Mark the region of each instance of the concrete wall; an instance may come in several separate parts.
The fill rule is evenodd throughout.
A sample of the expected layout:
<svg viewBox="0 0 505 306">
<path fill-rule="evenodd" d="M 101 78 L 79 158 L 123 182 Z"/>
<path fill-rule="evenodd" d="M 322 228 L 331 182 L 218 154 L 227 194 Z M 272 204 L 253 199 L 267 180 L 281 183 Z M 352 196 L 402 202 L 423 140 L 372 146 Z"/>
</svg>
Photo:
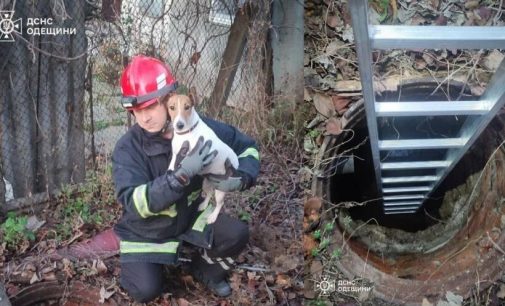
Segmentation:
<svg viewBox="0 0 505 306">
<path fill-rule="evenodd" d="M 295 101 L 303 101 L 303 93 L 304 81 L 303 76 L 304 36 L 304 18 L 303 14 L 304 10 L 303 4 L 303 0 L 274 0 L 272 6 L 272 25 L 271 40 L 273 56 L 273 68 L 274 94 L 278 96 L 278 100 L 288 104 L 288 106 L 295 107 Z"/>
</svg>

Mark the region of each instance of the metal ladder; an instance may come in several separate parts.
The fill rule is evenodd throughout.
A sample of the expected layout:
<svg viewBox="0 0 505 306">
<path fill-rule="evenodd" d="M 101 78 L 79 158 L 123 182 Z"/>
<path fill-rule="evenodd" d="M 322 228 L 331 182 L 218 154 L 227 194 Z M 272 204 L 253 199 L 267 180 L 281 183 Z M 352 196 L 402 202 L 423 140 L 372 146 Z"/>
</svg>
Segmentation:
<svg viewBox="0 0 505 306">
<path fill-rule="evenodd" d="M 348 3 L 351 15 L 358 60 L 373 162 L 378 193 L 383 200 L 384 214 L 402 214 L 415 213 L 422 204 L 447 176 L 472 145 L 493 118 L 505 104 L 505 60 L 500 64 L 483 95 L 475 101 L 391 102 L 376 102 L 373 85 L 372 49 L 384 49 L 505 49 L 505 27 L 469 26 L 416 26 L 368 25 L 368 0 L 350 0 Z M 400 139 L 379 139 L 378 119 L 382 117 L 446 116 L 468 115 L 455 138 L 402 139 L 400 134 Z M 416 160 L 409 157 L 408 150 L 439 150 L 445 158 L 438 160 Z M 397 156 L 394 162 L 385 162 L 381 160 L 381 153 L 396 152 Z"/>
</svg>

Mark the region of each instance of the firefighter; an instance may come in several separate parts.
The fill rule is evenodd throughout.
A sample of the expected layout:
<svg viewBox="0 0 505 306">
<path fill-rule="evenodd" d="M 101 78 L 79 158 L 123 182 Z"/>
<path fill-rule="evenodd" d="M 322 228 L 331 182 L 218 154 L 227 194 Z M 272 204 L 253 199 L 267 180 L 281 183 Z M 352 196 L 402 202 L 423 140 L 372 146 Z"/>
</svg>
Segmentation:
<svg viewBox="0 0 505 306">
<path fill-rule="evenodd" d="M 197 211 L 201 198 L 202 178 L 197 173 L 216 156 L 209 150 L 211 143 L 202 139 L 191 149 L 183 151 L 178 157 L 171 154 L 171 136 L 170 121 L 164 102 L 177 89 L 177 82 L 166 65 L 157 59 L 140 55 L 133 58 L 121 75 L 122 106 L 135 116 L 136 122 L 117 143 L 112 155 L 113 173 L 116 195 L 123 208 L 123 215 L 113 229 L 119 240 L 121 270 L 120 284 L 137 302 L 148 302 L 160 295 L 164 288 L 162 271 L 164 265 L 177 265 L 179 250 L 182 244 L 196 247 L 198 251 L 192 258 L 190 270 L 193 276 L 215 294 L 224 297 L 231 294 L 231 288 L 227 281 L 227 275 L 234 266 L 234 259 L 245 247 L 249 238 L 248 225 L 223 213 L 210 225 L 205 222 L 208 211 Z M 249 188 L 255 183 L 259 170 L 259 156 L 256 142 L 232 126 L 202 116 L 203 121 L 214 131 L 219 138 L 233 149 L 239 157 L 239 169 L 231 169 L 232 175 L 209 177 L 216 188 L 225 191 L 241 191 Z M 178 166 L 174 171 L 167 171 L 171 158 L 176 158 Z"/>
</svg>

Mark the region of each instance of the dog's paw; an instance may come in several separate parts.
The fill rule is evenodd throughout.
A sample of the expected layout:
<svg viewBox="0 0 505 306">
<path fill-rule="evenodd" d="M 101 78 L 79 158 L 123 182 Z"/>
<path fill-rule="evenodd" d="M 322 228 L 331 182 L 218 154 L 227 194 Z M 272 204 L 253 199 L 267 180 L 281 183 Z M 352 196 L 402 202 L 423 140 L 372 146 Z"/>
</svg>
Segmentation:
<svg viewBox="0 0 505 306">
<path fill-rule="evenodd" d="M 218 214 L 219 213 L 214 212 L 208 216 L 207 220 L 207 224 L 211 224 L 215 222 L 217 218 Z"/>
<path fill-rule="evenodd" d="M 205 203 L 205 201 L 201 203 L 200 202 L 198 209 L 198 211 L 203 211 L 207 208 L 208 204 L 209 203 Z"/>
</svg>

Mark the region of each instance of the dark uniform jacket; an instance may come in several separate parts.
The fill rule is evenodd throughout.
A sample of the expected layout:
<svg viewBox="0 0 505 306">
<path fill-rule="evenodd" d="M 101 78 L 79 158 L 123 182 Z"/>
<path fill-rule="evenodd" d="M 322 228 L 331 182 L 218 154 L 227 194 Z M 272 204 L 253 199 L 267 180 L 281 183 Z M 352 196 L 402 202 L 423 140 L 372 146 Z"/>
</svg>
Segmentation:
<svg viewBox="0 0 505 306">
<path fill-rule="evenodd" d="M 202 200 L 200 193 L 202 186 L 202 178 L 197 175 L 186 188 L 180 184 L 171 171 L 167 171 L 172 155 L 171 140 L 165 139 L 158 133 L 149 133 L 136 124 L 117 142 L 112 156 L 114 180 L 117 200 L 123 205 L 123 215 L 114 228 L 120 239 L 121 262 L 135 262 L 140 261 L 165 264 L 176 263 L 178 250 L 181 240 L 185 240 L 191 243 L 195 235 L 208 235 L 205 219 L 210 211 L 198 212 L 198 205 Z M 209 126 L 222 141 L 232 148 L 239 157 L 239 170 L 244 176 L 245 189 L 253 185 L 259 172 L 259 155 L 255 141 L 231 126 L 202 116 L 203 121 Z"/>
</svg>

